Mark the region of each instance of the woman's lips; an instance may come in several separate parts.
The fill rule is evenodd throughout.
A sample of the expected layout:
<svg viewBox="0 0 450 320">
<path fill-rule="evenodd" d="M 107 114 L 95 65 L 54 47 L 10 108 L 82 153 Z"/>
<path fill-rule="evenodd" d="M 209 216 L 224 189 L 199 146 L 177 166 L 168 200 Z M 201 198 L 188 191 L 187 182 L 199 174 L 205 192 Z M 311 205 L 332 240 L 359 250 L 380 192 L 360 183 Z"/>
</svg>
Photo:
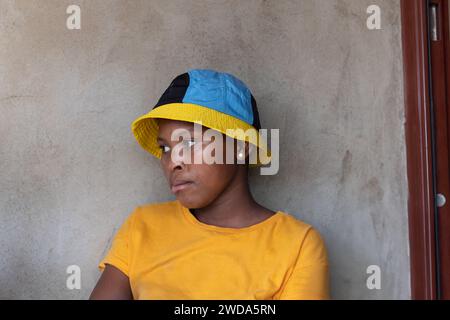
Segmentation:
<svg viewBox="0 0 450 320">
<path fill-rule="evenodd" d="M 183 190 L 189 187 L 194 183 L 189 181 L 187 182 L 185 182 L 174 185 L 171 186 L 171 189 L 172 193 L 175 193 L 181 190 Z"/>
</svg>

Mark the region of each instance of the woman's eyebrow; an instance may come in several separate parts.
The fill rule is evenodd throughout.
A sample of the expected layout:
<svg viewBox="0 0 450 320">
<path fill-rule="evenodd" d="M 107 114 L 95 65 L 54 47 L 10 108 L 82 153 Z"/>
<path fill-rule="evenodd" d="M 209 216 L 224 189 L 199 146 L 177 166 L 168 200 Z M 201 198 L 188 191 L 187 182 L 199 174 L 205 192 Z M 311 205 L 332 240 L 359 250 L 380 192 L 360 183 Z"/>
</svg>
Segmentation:
<svg viewBox="0 0 450 320">
<path fill-rule="evenodd" d="M 159 136 L 158 136 L 156 140 L 158 141 L 156 142 L 165 142 L 167 141 L 163 138 Z M 192 127 L 188 127 L 190 128 L 185 128 L 185 130 L 189 131 L 192 135 L 194 132 L 194 128 Z"/>
</svg>

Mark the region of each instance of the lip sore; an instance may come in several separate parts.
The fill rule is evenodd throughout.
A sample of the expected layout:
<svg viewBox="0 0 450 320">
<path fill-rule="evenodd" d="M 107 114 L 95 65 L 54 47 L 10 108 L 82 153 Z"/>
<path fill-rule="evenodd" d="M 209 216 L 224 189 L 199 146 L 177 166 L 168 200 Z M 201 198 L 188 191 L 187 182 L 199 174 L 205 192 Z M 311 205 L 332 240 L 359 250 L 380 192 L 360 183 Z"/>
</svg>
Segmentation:
<svg viewBox="0 0 450 320">
<path fill-rule="evenodd" d="M 172 185 L 171 188 L 172 193 L 177 193 L 177 192 L 185 189 L 191 186 L 194 183 L 191 181 L 182 181 L 184 182 L 179 182 Z"/>
</svg>

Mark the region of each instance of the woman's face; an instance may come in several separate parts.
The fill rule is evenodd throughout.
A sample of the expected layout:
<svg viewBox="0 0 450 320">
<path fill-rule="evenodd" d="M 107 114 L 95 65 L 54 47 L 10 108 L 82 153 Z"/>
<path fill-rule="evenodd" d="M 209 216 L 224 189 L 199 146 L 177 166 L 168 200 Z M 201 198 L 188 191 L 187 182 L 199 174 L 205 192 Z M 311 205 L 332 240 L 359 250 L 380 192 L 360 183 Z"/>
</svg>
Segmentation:
<svg viewBox="0 0 450 320">
<path fill-rule="evenodd" d="M 194 163 L 194 159 L 203 159 L 205 147 L 209 145 L 212 141 L 200 141 L 201 137 L 194 137 L 194 124 L 189 122 L 164 119 L 157 119 L 159 127 L 158 143 L 162 150 L 161 165 L 172 192 L 183 205 L 188 208 L 201 208 L 206 206 L 213 202 L 227 187 L 236 175 L 238 168 L 238 164 L 225 164 L 225 158 L 227 150 L 234 151 L 235 147 L 231 148 L 227 148 L 226 140 L 232 139 L 222 134 L 223 148 L 220 150 L 213 150 L 212 155 L 218 157 L 223 157 L 222 163 L 216 163 L 210 164 L 203 161 L 200 163 Z M 172 133 L 177 129 L 183 129 L 190 132 L 191 139 L 182 139 L 175 141 L 171 141 Z M 179 151 L 182 146 L 182 157 L 174 157 L 172 153 L 174 149 Z M 202 127 L 202 133 L 209 128 Z M 190 154 L 190 162 L 187 155 Z"/>
</svg>

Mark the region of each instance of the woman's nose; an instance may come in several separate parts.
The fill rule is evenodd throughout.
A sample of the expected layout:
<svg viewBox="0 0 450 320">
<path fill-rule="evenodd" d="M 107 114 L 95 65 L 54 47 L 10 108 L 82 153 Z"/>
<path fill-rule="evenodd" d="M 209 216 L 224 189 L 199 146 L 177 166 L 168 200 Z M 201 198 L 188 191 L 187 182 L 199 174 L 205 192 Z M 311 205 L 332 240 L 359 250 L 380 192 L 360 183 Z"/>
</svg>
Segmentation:
<svg viewBox="0 0 450 320">
<path fill-rule="evenodd" d="M 179 155 L 178 155 L 171 153 L 169 156 L 168 162 L 169 170 L 171 171 L 183 169 L 185 168 L 185 162 L 183 158 Z"/>
</svg>

